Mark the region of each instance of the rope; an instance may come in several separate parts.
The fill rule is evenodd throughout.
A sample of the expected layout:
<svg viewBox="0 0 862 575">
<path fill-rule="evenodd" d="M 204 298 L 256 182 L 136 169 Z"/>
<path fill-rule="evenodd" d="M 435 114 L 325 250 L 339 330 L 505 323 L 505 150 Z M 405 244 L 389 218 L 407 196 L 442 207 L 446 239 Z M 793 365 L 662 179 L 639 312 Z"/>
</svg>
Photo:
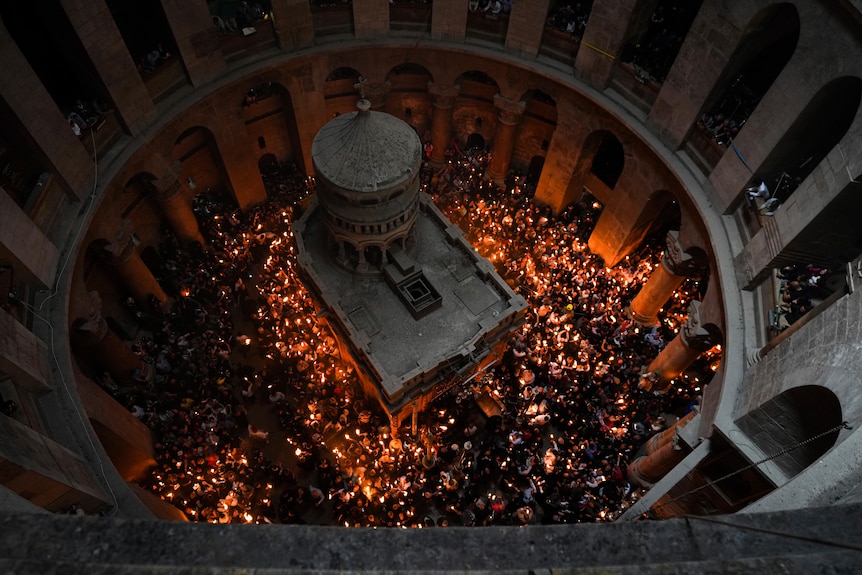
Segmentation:
<svg viewBox="0 0 862 575">
<path fill-rule="evenodd" d="M 739 150 L 736 146 L 732 139 L 730 141 L 730 145 L 734 151 L 737 156 L 749 171 L 750 171 L 753 175 L 754 171 L 748 163 Z"/>
<path fill-rule="evenodd" d="M 617 56 L 612 54 L 589 43 L 581 41 L 581 44 L 586 47 L 592 50 L 613 60 L 617 60 Z"/>
<path fill-rule="evenodd" d="M 650 511 L 666 506 L 688 496 L 743 472 L 747 470 L 767 462 L 814 441 L 843 429 L 852 429 L 848 422 L 844 421 L 842 423 L 834 427 L 802 441 L 740 469 L 727 474 L 719 478 L 693 489 L 663 503 L 650 507 Z"/>
</svg>

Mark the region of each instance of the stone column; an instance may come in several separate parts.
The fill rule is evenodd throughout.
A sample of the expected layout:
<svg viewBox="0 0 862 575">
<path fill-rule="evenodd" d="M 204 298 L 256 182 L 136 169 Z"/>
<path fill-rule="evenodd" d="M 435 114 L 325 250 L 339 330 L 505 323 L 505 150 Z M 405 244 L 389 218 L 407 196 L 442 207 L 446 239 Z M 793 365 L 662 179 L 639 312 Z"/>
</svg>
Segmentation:
<svg viewBox="0 0 862 575">
<path fill-rule="evenodd" d="M 306 0 L 273 0 L 272 5 L 272 16 L 278 45 L 281 50 L 288 52 L 310 46 L 314 43 L 314 33 L 310 2 Z"/>
<path fill-rule="evenodd" d="M 3 214 L 3 224 L 0 228 L 0 248 L 3 254 L 0 259 L 4 265 L 11 265 L 16 276 L 35 287 L 46 289 L 53 284 L 57 266 L 58 252 L 56 247 L 34 222 L 28 214 L 18 206 L 11 196 L 0 190 L 0 214 Z"/>
<path fill-rule="evenodd" d="M 111 14 L 104 0 L 94 0 L 82 3 L 77 0 L 59 0 L 79 39 L 117 111 L 122 122 L 133 136 L 140 133 L 157 113 L 152 100 Z"/>
<path fill-rule="evenodd" d="M 217 31 L 205 2 L 178 2 L 174 0 L 161 0 L 162 7 L 176 43 L 180 59 L 193 86 L 198 87 L 219 76 L 224 70 L 226 66 L 217 35 Z"/>
<path fill-rule="evenodd" d="M 512 3 L 506 40 L 506 51 L 515 52 L 533 58 L 538 54 L 550 5 L 550 0 L 520 0 Z"/>
<path fill-rule="evenodd" d="M 684 252 L 678 238 L 679 232 L 671 229 L 667 235 L 667 248 L 664 252 L 660 264 L 654 271 L 632 302 L 629 309 L 631 318 L 644 325 L 654 325 L 659 322 L 657 316 L 659 311 L 681 284 L 687 276 L 696 274 L 702 267 L 703 262 L 698 262 L 690 255 Z"/>
<path fill-rule="evenodd" d="M 202 246 L 206 244 L 202 236 L 189 199 L 180 176 L 181 165 L 177 162 L 173 169 L 168 171 L 158 182 L 157 187 L 154 191 L 156 199 L 162 209 L 162 213 L 181 242 L 185 244 L 197 242 Z"/>
<path fill-rule="evenodd" d="M 123 284 L 129 291 L 138 304 L 148 310 L 150 297 L 152 294 L 161 301 L 163 306 L 168 305 L 168 297 L 164 291 L 138 254 L 130 220 L 124 220 L 121 230 L 115 235 L 114 242 L 108 245 L 106 249 L 110 250 L 108 260 Z"/>
<path fill-rule="evenodd" d="M 437 84 L 428 82 L 428 92 L 433 95 L 432 107 L 431 143 L 433 147 L 430 162 L 434 167 L 441 167 L 445 161 L 445 153 L 451 140 L 454 104 L 460 89 L 459 85 L 450 86 L 445 84 Z"/>
<path fill-rule="evenodd" d="M 151 430 L 103 389 L 89 378 L 80 375 L 77 380 L 79 394 L 87 415 L 102 444 L 121 476 L 128 481 L 133 481 L 144 476 L 148 468 L 155 464 L 155 453 Z"/>
<path fill-rule="evenodd" d="M 639 457 L 628 465 L 627 473 L 630 481 L 644 487 L 650 487 L 659 480 L 679 463 L 684 458 L 685 454 L 679 444 L 678 436 L 674 435 L 672 440 L 666 443 L 656 451 L 646 456 Z"/>
<path fill-rule="evenodd" d="M 70 335 L 73 346 L 104 367 L 114 380 L 118 382 L 128 382 L 136 370 L 140 370 L 146 376 L 149 372 L 144 363 L 118 335 L 111 330 L 101 312 L 101 299 L 97 291 L 91 291 L 90 296 L 90 304 L 87 317 L 75 321 Z"/>
<path fill-rule="evenodd" d="M 0 371 L 10 377 L 16 386 L 27 391 L 40 394 L 51 390 L 46 374 L 50 372 L 44 363 L 48 353 L 48 348 L 45 343 L 8 313 L 0 308 Z"/>
<path fill-rule="evenodd" d="M 56 174 L 66 184 L 62 190 L 75 200 L 83 200 L 92 186 L 93 164 L 85 148 L 74 134 L 59 108 L 0 19 L 0 69 L 6 70 L 7 81 L 0 82 L 0 97 L 23 126 L 30 127 L 27 131 Z M 5 219 L 6 208 L 1 210 Z"/>
<path fill-rule="evenodd" d="M 468 10 L 468 3 L 461 0 L 434 0 L 432 7 L 432 24 L 431 37 L 434 39 L 440 39 L 458 42 L 462 42 L 465 36 Z"/>
<path fill-rule="evenodd" d="M 710 349 L 717 343 L 716 336 L 702 326 L 700 314 L 700 301 L 694 300 L 689 304 L 687 320 L 677 335 L 659 354 L 648 366 L 647 371 L 657 373 L 658 381 L 655 385 L 658 391 L 666 390 L 670 381 L 681 373 L 702 353 Z"/>
<path fill-rule="evenodd" d="M 498 123 L 494 139 L 491 157 L 487 173 L 487 177 L 493 180 L 495 184 L 504 186 L 510 163 L 512 152 L 514 148 L 517 126 L 520 122 L 525 108 L 525 102 L 517 102 L 503 97 L 498 94 L 495 98 L 495 105 L 498 110 Z"/>
<path fill-rule="evenodd" d="M 673 440 L 679 430 L 689 423 L 693 418 L 697 412 L 693 410 L 683 417 L 677 420 L 673 425 L 662 431 L 652 436 L 644 445 L 646 454 L 651 455 Z"/>
<path fill-rule="evenodd" d="M 601 91 L 607 87 L 623 47 L 626 38 L 627 26 L 619 26 L 620 22 L 629 22 L 636 5 L 640 3 L 636 0 L 618 0 L 614 2 L 595 2 L 590 12 L 589 22 L 576 57 L 575 66 L 576 75 L 594 88 Z"/>
<path fill-rule="evenodd" d="M 386 0 L 353 0 L 352 4 L 353 12 L 353 20 L 355 35 L 357 39 L 367 39 L 385 35 L 389 29 L 389 17 L 390 13 L 389 2 Z"/>
<path fill-rule="evenodd" d="M 84 458 L 60 444 L 12 418 L 3 416 L 0 420 L 0 463 L 0 475 L 3 479 L 3 485 L 32 503 L 52 512 L 64 512 L 75 502 L 87 513 L 95 513 L 110 506 L 108 497 L 102 490 L 90 471 L 90 466 Z"/>
</svg>

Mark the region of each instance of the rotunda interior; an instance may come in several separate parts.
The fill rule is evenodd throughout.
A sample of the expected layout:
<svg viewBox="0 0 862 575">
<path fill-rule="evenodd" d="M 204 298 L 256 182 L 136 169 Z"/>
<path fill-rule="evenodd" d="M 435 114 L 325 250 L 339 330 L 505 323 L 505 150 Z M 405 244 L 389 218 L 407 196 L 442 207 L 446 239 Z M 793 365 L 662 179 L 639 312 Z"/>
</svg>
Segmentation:
<svg viewBox="0 0 862 575">
<path fill-rule="evenodd" d="M 859 400 L 862 251 L 860 232 L 862 12 L 854 2 L 797 2 L 492 0 L 204 1 L 60 1 L 0 5 L 0 61 L 11 79 L 0 83 L 0 199 L 6 224 L 0 228 L 0 426 L 0 508 L 5 513 L 50 513 L 185 522 L 318 525 L 393 528 L 517 528 L 807 510 L 860 502 Z M 412 219 L 426 210 L 440 212 L 449 243 L 474 251 L 480 276 L 499 275 L 506 285 L 478 288 L 468 282 L 473 264 L 438 255 L 440 269 L 462 283 L 452 301 L 479 316 L 501 292 L 527 302 L 505 341 L 475 349 L 440 369 L 440 380 L 411 382 L 415 396 L 391 413 L 338 326 L 350 326 L 369 355 L 396 348 L 383 337 L 391 307 L 337 305 L 339 289 L 320 296 L 298 254 L 294 224 L 316 207 L 317 195 L 328 200 L 329 256 L 348 272 L 344 293 L 391 264 L 406 269 L 419 241 Z M 345 165 L 329 157 L 324 188 L 311 145 L 387 146 L 385 137 L 358 139 L 339 132 L 361 98 L 365 109 L 391 115 L 412 128 L 422 147 L 418 183 L 351 196 L 339 188 Z M 454 334 L 448 302 L 413 325 L 420 343 L 403 357 L 405 369 L 427 369 L 435 342 Z M 434 298 L 428 278 L 404 287 L 407 299 Z M 382 172 L 368 164 L 349 175 Z"/>
</svg>

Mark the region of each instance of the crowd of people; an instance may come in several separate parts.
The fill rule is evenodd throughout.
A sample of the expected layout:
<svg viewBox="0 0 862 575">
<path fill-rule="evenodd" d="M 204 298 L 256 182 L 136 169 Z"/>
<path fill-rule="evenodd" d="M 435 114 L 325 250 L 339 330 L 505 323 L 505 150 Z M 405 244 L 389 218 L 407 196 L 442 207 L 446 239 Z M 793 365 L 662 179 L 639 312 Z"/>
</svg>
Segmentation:
<svg viewBox="0 0 862 575">
<path fill-rule="evenodd" d="M 250 3 L 246 0 L 242 0 L 234 2 L 227 2 L 220 4 L 220 9 L 211 14 L 213 24 L 220 33 L 225 34 L 237 31 L 252 25 L 266 17 L 271 9 L 270 2 L 266 0 Z"/>
<path fill-rule="evenodd" d="M 158 43 L 155 47 L 145 52 L 138 60 L 138 70 L 142 77 L 151 74 L 160 66 L 171 58 L 172 54 L 162 43 Z"/>
<path fill-rule="evenodd" d="M 82 99 L 78 98 L 68 110 L 66 114 L 66 119 L 72 131 L 76 136 L 81 137 L 86 131 L 91 129 L 97 132 L 103 123 L 103 116 L 111 111 L 110 106 L 103 100 L 96 96 L 85 103 Z"/>
<path fill-rule="evenodd" d="M 592 7 L 592 1 L 582 2 L 573 2 L 566 1 L 555 7 L 549 14 L 546 23 L 546 25 L 560 31 L 565 32 L 578 39 L 582 38 L 587 25 Z"/>
<path fill-rule="evenodd" d="M 827 286 L 831 272 L 828 268 L 812 264 L 807 265 L 795 263 L 782 267 L 776 274 L 780 281 L 780 301 L 778 305 L 778 311 L 789 326 L 813 309 L 814 301 L 824 299 L 829 293 Z"/>
<path fill-rule="evenodd" d="M 269 196 L 268 204 L 243 212 L 215 193 L 198 195 L 194 205 L 207 245 L 184 249 L 169 232 L 160 246 L 163 287 L 176 301 L 154 329 L 136 343 L 134 350 L 155 368 L 156 377 L 109 387 L 157 436 L 157 464 L 142 484 L 183 511 L 190 519 L 210 522 L 297 523 L 405 527 L 612 521 L 643 493 L 627 481 L 625 469 L 645 439 L 694 407 L 721 355 L 708 352 L 663 396 L 637 387 L 643 368 L 674 335 L 685 315 L 685 305 L 703 286 L 689 280 L 667 306 L 660 325 L 646 330 L 626 318 L 625 307 L 660 260 L 659 241 L 650 241 L 618 265 L 608 269 L 585 246 L 601 205 L 591 199 L 574 204 L 557 217 L 533 204 L 522 176 L 512 175 L 505 190 L 483 179 L 489 156 L 480 149 L 462 153 L 452 148 L 446 170 L 423 169 L 423 186 L 447 215 L 465 230 L 473 244 L 531 304 L 526 323 L 515 333 L 499 360 L 467 383 L 453 387 L 419 416 L 415 435 L 410 424 L 394 431 L 376 403 L 365 398 L 353 371 L 326 325 L 318 321 L 311 295 L 304 289 L 294 256 L 290 227 L 301 200 L 314 191 L 314 181 L 283 165 L 263 175 Z"/>
<path fill-rule="evenodd" d="M 622 58 L 624 62 L 631 62 L 635 70 L 636 76 L 640 81 L 653 80 L 659 83 L 663 82 L 687 34 L 696 13 L 699 8 L 699 3 L 680 0 L 661 0 L 652 14 L 644 31 L 626 46 Z"/>
</svg>

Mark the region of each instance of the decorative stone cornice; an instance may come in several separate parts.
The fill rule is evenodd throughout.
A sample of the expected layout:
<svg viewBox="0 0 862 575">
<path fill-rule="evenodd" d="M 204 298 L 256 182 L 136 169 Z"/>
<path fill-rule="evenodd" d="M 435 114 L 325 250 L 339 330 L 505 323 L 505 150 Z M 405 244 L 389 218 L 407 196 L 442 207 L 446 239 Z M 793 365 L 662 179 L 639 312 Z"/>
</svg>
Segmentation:
<svg viewBox="0 0 862 575">
<path fill-rule="evenodd" d="M 83 322 L 76 323 L 76 334 L 78 342 L 85 345 L 99 341 L 103 338 L 107 330 L 107 322 L 102 313 L 102 299 L 97 291 L 90 291 L 88 294 L 89 301 L 86 316 Z"/>
<path fill-rule="evenodd" d="M 128 219 L 123 219 L 119 230 L 114 234 L 113 242 L 104 246 L 111 263 L 120 264 L 129 260 L 133 254 L 136 248 L 136 240 L 132 221 Z"/>
<path fill-rule="evenodd" d="M 526 103 L 523 101 L 516 101 L 509 99 L 497 94 L 494 99 L 494 104 L 498 111 L 498 118 L 501 123 L 511 125 L 515 125 L 520 122 L 524 112 Z"/>
<path fill-rule="evenodd" d="M 433 97 L 433 106 L 437 108 L 444 109 L 452 108 L 460 91 L 460 85 L 451 85 L 436 83 L 428 81 L 428 91 Z"/>
<path fill-rule="evenodd" d="M 685 344 L 691 348 L 701 352 L 707 351 L 719 342 L 718 336 L 704 327 L 701 315 L 701 309 L 702 302 L 693 299 L 688 306 L 688 316 L 680 332 L 680 336 Z"/>
</svg>

